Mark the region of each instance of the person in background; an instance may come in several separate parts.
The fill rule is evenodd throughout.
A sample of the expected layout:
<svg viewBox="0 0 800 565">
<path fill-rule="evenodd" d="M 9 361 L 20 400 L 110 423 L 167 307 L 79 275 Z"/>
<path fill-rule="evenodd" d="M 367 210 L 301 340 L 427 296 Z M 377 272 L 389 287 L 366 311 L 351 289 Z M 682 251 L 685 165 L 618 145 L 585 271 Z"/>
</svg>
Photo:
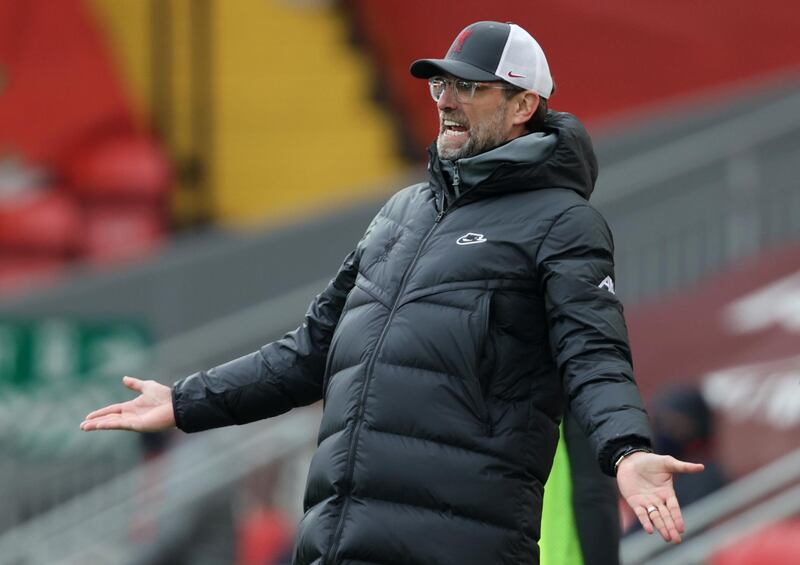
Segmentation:
<svg viewBox="0 0 800 565">
<path fill-rule="evenodd" d="M 566 411 L 562 422 L 560 438 L 552 470 L 545 486 L 540 545 L 540 565 L 618 565 L 621 531 L 617 489 L 613 479 L 603 474 L 596 462 L 589 442 L 575 419 Z"/>
<path fill-rule="evenodd" d="M 679 476 L 674 479 L 675 491 L 684 505 L 690 504 L 724 486 L 727 482 L 723 469 L 715 459 L 713 452 L 714 428 L 714 419 L 713 414 L 699 389 L 691 384 L 669 390 L 654 401 L 652 420 L 654 432 L 655 448 L 658 452 L 678 458 L 687 458 L 704 464 L 705 470 L 702 474 Z"/>
</svg>

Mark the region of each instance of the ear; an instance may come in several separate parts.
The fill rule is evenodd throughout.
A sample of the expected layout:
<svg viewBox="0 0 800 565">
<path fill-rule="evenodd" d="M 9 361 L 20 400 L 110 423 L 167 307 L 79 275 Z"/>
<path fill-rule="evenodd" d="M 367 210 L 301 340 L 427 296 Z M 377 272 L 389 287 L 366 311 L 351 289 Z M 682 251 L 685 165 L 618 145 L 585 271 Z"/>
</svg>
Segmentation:
<svg viewBox="0 0 800 565">
<path fill-rule="evenodd" d="M 531 91 L 524 91 L 514 99 L 516 105 L 513 108 L 512 125 L 523 125 L 533 116 L 538 107 L 540 99 L 539 95 Z"/>
</svg>

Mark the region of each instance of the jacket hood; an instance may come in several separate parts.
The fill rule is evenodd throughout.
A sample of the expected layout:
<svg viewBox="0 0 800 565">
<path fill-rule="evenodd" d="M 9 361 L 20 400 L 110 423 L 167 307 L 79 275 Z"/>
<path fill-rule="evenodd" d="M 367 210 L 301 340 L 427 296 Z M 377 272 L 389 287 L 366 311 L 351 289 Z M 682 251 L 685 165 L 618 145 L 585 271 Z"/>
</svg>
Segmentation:
<svg viewBox="0 0 800 565">
<path fill-rule="evenodd" d="M 515 192 L 548 188 L 566 188 L 576 192 L 588 200 L 594 188 L 598 167 L 591 140 L 585 128 L 575 116 L 564 112 L 549 112 L 547 118 L 544 132 L 531 133 L 514 139 L 485 153 L 453 162 L 439 159 L 435 142 L 429 149 L 429 169 L 433 190 L 441 190 L 444 185 L 443 170 L 457 167 L 462 189 L 468 191 L 463 200 L 479 198 L 487 191 L 497 192 Z"/>
</svg>

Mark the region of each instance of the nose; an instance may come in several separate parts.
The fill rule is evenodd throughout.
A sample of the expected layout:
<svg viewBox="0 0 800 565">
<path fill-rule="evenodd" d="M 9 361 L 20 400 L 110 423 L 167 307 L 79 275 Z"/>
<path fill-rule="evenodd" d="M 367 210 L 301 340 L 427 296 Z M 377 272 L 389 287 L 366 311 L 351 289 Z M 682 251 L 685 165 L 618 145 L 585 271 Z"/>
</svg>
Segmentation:
<svg viewBox="0 0 800 565">
<path fill-rule="evenodd" d="M 437 108 L 440 110 L 450 110 L 456 108 L 458 105 L 458 101 L 456 100 L 454 88 L 452 84 L 448 84 L 445 88 L 437 102 Z"/>
</svg>

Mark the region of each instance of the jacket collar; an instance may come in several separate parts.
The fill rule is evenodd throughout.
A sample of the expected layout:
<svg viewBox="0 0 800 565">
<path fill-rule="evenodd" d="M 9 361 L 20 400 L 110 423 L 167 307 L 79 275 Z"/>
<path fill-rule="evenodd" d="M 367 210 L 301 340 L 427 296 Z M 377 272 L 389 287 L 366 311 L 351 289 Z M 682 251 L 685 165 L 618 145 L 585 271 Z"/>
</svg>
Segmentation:
<svg viewBox="0 0 800 565">
<path fill-rule="evenodd" d="M 557 187 L 572 189 L 588 200 L 593 189 L 597 174 L 597 162 L 588 133 L 579 121 L 571 113 L 549 112 L 545 131 L 522 136 L 481 154 L 452 162 L 439 159 L 434 142 L 429 149 L 429 172 L 431 189 L 438 193 L 448 188 L 442 171 L 449 168 L 457 170 L 462 196 L 460 203 L 477 199 L 489 195 Z"/>
</svg>

